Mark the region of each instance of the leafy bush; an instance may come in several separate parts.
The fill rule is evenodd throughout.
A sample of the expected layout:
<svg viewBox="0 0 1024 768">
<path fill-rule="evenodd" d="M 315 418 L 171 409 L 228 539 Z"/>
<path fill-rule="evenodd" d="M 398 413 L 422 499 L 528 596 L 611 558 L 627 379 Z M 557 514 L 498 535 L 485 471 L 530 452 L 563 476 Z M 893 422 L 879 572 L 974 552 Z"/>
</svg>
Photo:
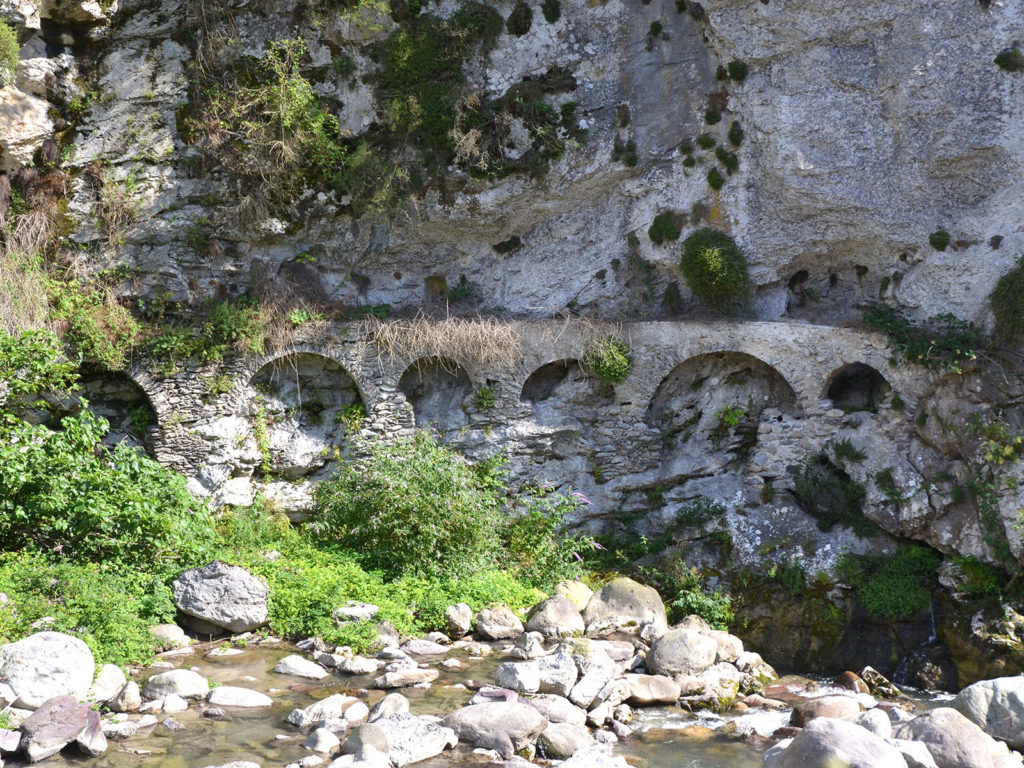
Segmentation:
<svg viewBox="0 0 1024 768">
<path fill-rule="evenodd" d="M 533 11 L 531 7 L 525 2 L 520 2 L 513 10 L 507 20 L 506 27 L 509 33 L 516 36 L 522 36 L 529 32 L 532 25 Z"/>
<path fill-rule="evenodd" d="M 19 46 L 16 31 L 5 23 L 0 22 L 0 88 L 13 82 L 16 69 L 19 62 Z"/>
<path fill-rule="evenodd" d="M 698 526 L 722 517 L 726 511 L 726 507 L 720 502 L 707 496 L 701 496 L 682 505 L 675 516 L 675 524 L 683 526 Z"/>
<path fill-rule="evenodd" d="M 184 479 L 122 443 L 107 452 L 97 449 L 109 427 L 106 421 L 86 410 L 77 416 L 64 417 L 59 431 L 25 423 L 9 424 L 2 432 L 0 443 L 0 547 L 5 551 L 49 551 L 74 559 L 140 564 L 152 568 L 155 563 L 169 561 L 196 563 L 208 553 L 214 534 L 211 516 L 187 492 Z"/>
<path fill-rule="evenodd" d="M 561 0 L 543 0 L 541 5 L 543 16 L 548 23 L 555 23 L 561 18 Z"/>
<path fill-rule="evenodd" d="M 667 603 L 669 623 L 675 623 L 690 615 L 699 615 L 714 629 L 727 630 L 734 617 L 731 598 L 728 594 L 718 590 L 710 590 L 704 583 L 697 569 L 692 567 L 678 582 L 676 596 Z"/>
<path fill-rule="evenodd" d="M 713 167 L 707 172 L 707 181 L 709 185 L 713 190 L 718 191 L 724 186 L 725 179 L 717 168 Z"/>
<path fill-rule="evenodd" d="M 744 131 L 740 123 L 735 121 L 731 123 L 727 136 L 729 141 L 732 146 L 737 147 L 741 147 L 745 135 Z"/>
<path fill-rule="evenodd" d="M 109 288 L 101 283 L 93 280 L 81 280 L 65 282 L 50 280 L 48 286 L 52 317 L 66 324 L 65 338 L 70 341 L 83 357 L 98 362 L 110 370 L 124 369 L 142 330 L 138 322 L 127 308 L 121 305 Z"/>
<path fill-rule="evenodd" d="M 589 538 L 565 536 L 561 530 L 567 516 L 572 515 L 580 505 L 590 503 L 579 493 L 564 494 L 546 486 L 527 488 L 516 504 L 517 508 L 502 530 L 504 561 L 510 571 L 522 582 L 536 588 L 549 591 L 561 580 L 578 578 L 583 575 L 582 554 L 594 545 Z"/>
<path fill-rule="evenodd" d="M 717 124 L 721 119 L 721 114 L 719 110 L 712 108 L 705 111 L 705 120 L 706 124 L 711 125 Z"/>
<path fill-rule="evenodd" d="M 1024 335 L 1024 256 L 1019 256 L 1015 267 L 998 280 L 989 298 L 995 321 L 994 337 L 997 341 L 1007 344 L 1017 343 Z"/>
<path fill-rule="evenodd" d="M 804 510 L 818 519 L 818 528 L 827 532 L 836 524 L 851 527 L 859 536 L 868 536 L 876 532 L 875 524 L 863 516 L 862 509 L 866 490 L 842 469 L 834 465 L 823 452 L 804 460 L 794 476 L 795 493 Z"/>
<path fill-rule="evenodd" d="M 615 336 L 605 336 L 593 344 L 580 361 L 582 368 L 587 372 L 603 382 L 611 384 L 619 384 L 628 377 L 632 369 L 632 358 L 625 342 Z"/>
<path fill-rule="evenodd" d="M 174 621 L 175 610 L 170 590 L 161 578 L 117 565 L 81 563 L 30 553 L 0 555 L 0 590 L 10 598 L 11 602 L 0 605 L 0 642 L 13 641 L 37 631 L 32 625 L 45 617 L 52 618 L 46 627 L 79 637 L 90 647 L 98 663 L 124 664 L 145 661 L 153 655 L 154 641 L 147 630 L 151 624 Z"/>
<path fill-rule="evenodd" d="M 486 486 L 460 455 L 444 447 L 426 432 L 419 432 L 412 440 L 368 443 L 366 457 L 343 465 L 334 478 L 318 486 L 316 493 L 316 515 L 310 527 L 317 541 L 332 549 L 352 549 L 366 566 L 396 575 L 403 574 L 444 579 L 469 575 L 494 559 L 498 549 L 499 513 L 503 500 L 494 488 Z"/>
<path fill-rule="evenodd" d="M 714 147 L 716 143 L 716 139 L 710 134 L 705 134 L 700 135 L 697 139 L 697 143 L 699 147 L 706 150 Z"/>
<path fill-rule="evenodd" d="M 894 350 L 893 364 L 901 358 L 933 370 L 948 370 L 959 373 L 971 362 L 977 358 L 977 350 L 983 343 L 982 336 L 969 324 L 948 313 L 934 316 L 921 324 L 914 323 L 889 306 L 877 303 L 871 305 L 864 311 L 863 318 L 867 327 L 886 333 Z"/>
<path fill-rule="evenodd" d="M 709 228 L 703 228 L 691 234 L 684 240 L 681 267 L 683 276 L 692 293 L 706 306 L 721 311 L 735 311 L 744 307 L 749 299 L 751 292 L 746 260 L 742 253 L 731 238 L 725 234 Z"/>
<path fill-rule="evenodd" d="M 264 353 L 267 320 L 258 302 L 244 297 L 233 302 L 225 301 L 217 301 L 212 304 L 204 327 L 204 331 L 207 341 L 214 347 L 224 348 L 230 346 L 243 353 L 257 355 Z"/>
<path fill-rule="evenodd" d="M 1002 69 L 1009 72 L 1017 72 L 1024 71 L 1024 55 L 1018 48 L 1010 48 L 1000 52 L 995 58 L 995 64 Z"/>
<path fill-rule="evenodd" d="M 929 243 L 936 251 L 945 251 L 950 241 L 950 235 L 945 229 L 940 229 L 929 235 Z"/>
<path fill-rule="evenodd" d="M 675 218 L 671 213 L 663 212 L 656 215 L 648 230 L 648 234 L 652 243 L 659 245 L 665 242 L 678 239 L 681 233 L 680 229 L 675 222 Z"/>
<path fill-rule="evenodd" d="M 5 385 L 10 394 L 18 397 L 46 393 L 64 393 L 73 388 L 77 375 L 74 365 L 64 358 L 62 346 L 56 336 L 51 331 L 27 330 L 14 335 L 0 329 L 0 384 Z M 10 409 L 13 403 L 0 401 L 0 405 Z"/>
<path fill-rule="evenodd" d="M 733 60 L 728 63 L 727 68 L 729 78 L 736 82 L 743 82 L 747 76 L 749 71 L 749 67 L 745 62 L 738 60 Z"/>
<path fill-rule="evenodd" d="M 724 147 L 718 146 L 715 151 L 716 157 L 726 169 L 730 175 L 739 169 L 739 161 L 737 155 L 727 151 Z"/>
<path fill-rule="evenodd" d="M 930 606 L 931 592 L 936 586 L 936 572 L 942 557 L 929 547 L 913 544 L 900 546 L 894 555 L 864 556 L 846 556 L 840 561 L 838 573 L 841 579 L 850 583 L 856 588 L 858 598 L 872 617 L 906 619 Z"/>
</svg>

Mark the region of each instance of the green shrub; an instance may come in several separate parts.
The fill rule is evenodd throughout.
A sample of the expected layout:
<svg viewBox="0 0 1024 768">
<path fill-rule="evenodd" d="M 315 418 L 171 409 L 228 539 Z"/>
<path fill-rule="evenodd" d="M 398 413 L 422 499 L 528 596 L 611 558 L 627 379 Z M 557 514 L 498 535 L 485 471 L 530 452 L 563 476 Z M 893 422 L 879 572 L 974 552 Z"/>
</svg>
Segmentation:
<svg viewBox="0 0 1024 768">
<path fill-rule="evenodd" d="M 153 655 L 154 641 L 147 628 L 154 623 L 173 622 L 175 614 L 171 591 L 161 578 L 114 564 L 75 563 L 58 557 L 47 557 L 40 554 L 21 553 L 0 555 L 0 590 L 12 600 L 0 606 L 0 643 L 14 641 L 35 632 L 34 623 L 49 616 L 47 628 L 80 637 L 90 647 L 98 664 L 109 663 L 121 665 L 148 661 Z"/>
<path fill-rule="evenodd" d="M 977 350 L 983 345 L 983 338 L 972 326 L 949 313 L 934 316 L 921 324 L 914 323 L 894 309 L 884 304 L 877 303 L 868 306 L 863 315 L 864 322 L 869 328 L 886 333 L 894 350 L 893 365 L 901 358 L 933 370 L 947 370 L 959 373 L 971 362 L 977 358 Z"/>
<path fill-rule="evenodd" d="M 593 344 L 580 361 L 584 370 L 603 382 L 611 384 L 619 384 L 628 377 L 632 369 L 632 359 L 628 347 L 625 342 L 615 336 L 605 336 Z"/>
<path fill-rule="evenodd" d="M 853 479 L 842 469 L 834 465 L 823 452 L 804 460 L 794 476 L 794 490 L 803 509 L 818 520 L 818 527 L 827 533 L 836 524 L 849 527 L 860 536 L 868 536 L 876 532 L 876 525 L 862 515 L 865 493 L 864 487 Z"/>
<path fill-rule="evenodd" d="M 721 114 L 719 110 L 710 107 L 705 113 L 705 122 L 709 125 L 714 125 L 721 121 Z"/>
<path fill-rule="evenodd" d="M 675 524 L 682 526 L 700 526 L 713 520 L 719 519 L 726 513 L 726 508 L 721 502 L 706 496 L 700 496 L 682 505 L 674 517 Z"/>
<path fill-rule="evenodd" d="M 840 562 L 838 573 L 841 579 L 850 583 L 856 588 L 858 598 L 872 617 L 906 619 L 930 607 L 932 590 L 936 588 L 936 572 L 942 557 L 934 550 L 922 545 L 910 544 L 900 546 L 894 555 L 866 556 L 844 556 Z"/>
<path fill-rule="evenodd" d="M 107 286 L 92 280 L 79 280 L 66 282 L 50 280 L 47 289 L 53 318 L 64 322 L 68 326 L 64 336 L 84 358 L 95 361 L 111 370 L 120 370 L 126 367 L 133 349 L 139 339 L 141 327 L 130 311 L 119 302 Z"/>
<path fill-rule="evenodd" d="M 675 218 L 672 213 L 663 212 L 656 215 L 648 230 L 648 234 L 651 242 L 658 245 L 668 241 L 673 241 L 678 239 L 681 233 L 680 229 L 675 222 Z"/>
<path fill-rule="evenodd" d="M 736 82 L 743 82 L 748 75 L 749 69 L 747 64 L 739 60 L 733 60 L 728 63 L 727 68 L 729 78 Z"/>
<path fill-rule="evenodd" d="M 667 603 L 669 622 L 674 624 L 689 615 L 699 615 L 714 629 L 727 630 L 734 618 L 730 595 L 719 590 L 711 590 L 704 583 L 697 569 L 693 567 L 679 580 L 675 597 Z"/>
<path fill-rule="evenodd" d="M 525 2 L 521 2 L 512 11 L 506 22 L 506 27 L 509 33 L 516 36 L 522 36 L 528 33 L 532 25 L 533 15 L 533 11 L 529 4 Z"/>
<path fill-rule="evenodd" d="M 716 148 L 715 154 L 718 159 L 730 174 L 738 170 L 739 166 L 739 161 L 737 155 L 728 151 L 722 146 Z"/>
<path fill-rule="evenodd" d="M 494 408 L 496 403 L 496 397 L 495 388 L 488 386 L 481 386 L 476 391 L 474 399 L 475 406 L 479 409 L 487 409 Z"/>
<path fill-rule="evenodd" d="M 1011 48 L 1000 52 L 995 58 L 995 64 L 1002 69 L 1009 72 L 1017 72 L 1024 71 L 1024 55 L 1018 48 Z"/>
<path fill-rule="evenodd" d="M 730 126 L 727 136 L 730 143 L 735 147 L 741 147 L 745 135 L 744 130 L 739 122 L 733 121 Z"/>
<path fill-rule="evenodd" d="M 0 383 L 6 386 L 10 394 L 18 398 L 47 393 L 65 394 L 73 388 L 77 377 L 75 366 L 65 358 L 60 342 L 52 332 L 39 330 L 26 330 L 14 335 L 0 329 Z M 9 399 L 6 403 L 0 403 L 4 408 L 11 409 L 13 404 Z"/>
<path fill-rule="evenodd" d="M 745 307 L 751 294 L 751 289 L 745 257 L 728 235 L 709 228 L 704 228 L 694 232 L 684 240 L 681 261 L 682 274 L 691 292 L 706 306 L 721 311 L 734 311 Z"/>
<path fill-rule="evenodd" d="M 849 438 L 844 438 L 841 440 L 830 440 L 826 445 L 835 459 L 855 464 L 863 463 L 867 458 L 867 454 L 861 450 L 855 447 Z"/>
<path fill-rule="evenodd" d="M 10 424 L 0 436 L 0 549 L 55 552 L 69 558 L 151 566 L 166 561 L 197 563 L 209 552 L 214 533 L 210 514 L 187 492 L 184 479 L 122 443 L 107 452 L 96 449 L 110 428 L 106 421 L 88 411 L 62 419 L 60 431 L 53 431 L 42 425 Z"/>
<path fill-rule="evenodd" d="M 541 5 L 543 16 L 548 23 L 556 23 L 561 17 L 561 0 L 543 0 Z"/>
<path fill-rule="evenodd" d="M 725 180 L 721 173 L 718 169 L 713 167 L 708 172 L 707 177 L 707 181 L 709 185 L 713 190 L 718 191 L 721 189 L 724 184 Z"/>
<path fill-rule="evenodd" d="M 716 139 L 710 134 L 705 134 L 700 135 L 697 139 L 697 143 L 700 148 L 707 150 L 713 148 L 716 143 Z"/>
<path fill-rule="evenodd" d="M 511 518 L 504 525 L 501 532 L 504 554 L 504 565 L 521 583 L 549 592 L 561 580 L 578 578 L 583 575 L 582 556 L 593 544 L 589 538 L 565 536 L 562 527 L 567 517 L 573 515 L 581 504 L 590 504 L 581 494 L 574 492 L 566 494 L 545 486 L 527 488 L 517 502 Z"/>
<path fill-rule="evenodd" d="M 377 442 L 366 444 L 367 457 L 343 464 L 334 478 L 321 484 L 316 491 L 316 512 L 310 528 L 317 542 L 332 549 L 349 549 L 358 554 L 365 566 L 391 573 L 446 579 L 469 575 L 494 559 L 498 548 L 499 513 L 504 500 L 495 488 L 486 486 L 462 457 L 441 445 L 426 432 L 419 433 L 412 439 L 387 443 Z"/>
<path fill-rule="evenodd" d="M 937 251 L 945 251 L 950 241 L 950 235 L 945 229 L 940 229 L 929 235 L 929 244 Z"/>
<path fill-rule="evenodd" d="M 243 297 L 234 301 L 215 301 L 211 306 L 204 327 L 205 338 L 212 347 L 223 349 L 231 347 L 246 354 L 257 355 L 264 354 L 267 320 L 258 302 L 252 299 Z"/>
<path fill-rule="evenodd" d="M 651 22 L 649 29 L 649 33 L 652 38 L 658 38 L 662 35 L 663 31 L 663 26 L 659 19 Z"/>
<path fill-rule="evenodd" d="M 687 168 L 691 168 L 695 167 L 696 163 L 696 159 L 691 155 L 687 155 L 682 162 L 683 166 Z"/>
<path fill-rule="evenodd" d="M 13 82 L 16 69 L 19 62 L 19 47 L 16 31 L 5 23 L 0 22 L 0 88 Z"/>
<path fill-rule="evenodd" d="M 1013 344 L 1024 338 L 1024 256 L 1019 256 L 1015 267 L 999 279 L 989 297 L 990 304 L 995 319 L 994 338 L 1003 344 Z"/>
</svg>

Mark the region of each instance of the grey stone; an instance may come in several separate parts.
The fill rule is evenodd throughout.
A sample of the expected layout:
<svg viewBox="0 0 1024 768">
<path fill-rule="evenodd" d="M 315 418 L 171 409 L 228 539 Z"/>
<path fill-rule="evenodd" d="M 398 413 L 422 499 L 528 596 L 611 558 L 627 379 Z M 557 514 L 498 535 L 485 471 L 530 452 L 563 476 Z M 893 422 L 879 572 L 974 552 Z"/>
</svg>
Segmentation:
<svg viewBox="0 0 1024 768">
<path fill-rule="evenodd" d="M 358 754 L 369 748 L 386 755 L 389 749 L 387 734 L 384 729 L 372 724 L 364 724 L 354 728 L 346 739 L 342 748 L 343 754 Z"/>
<path fill-rule="evenodd" d="M 443 718 L 442 724 L 452 729 L 460 741 L 470 744 L 476 744 L 481 738 L 490 737 L 499 733 L 505 734 L 511 741 L 516 752 L 533 743 L 537 737 L 547 726 L 548 719 L 536 709 L 524 703 L 514 703 L 489 703 L 473 705 L 456 710 Z"/>
<path fill-rule="evenodd" d="M 619 577 L 602 587 L 589 601 L 583 613 L 587 634 L 599 636 L 616 631 L 626 631 L 638 633 L 643 625 L 650 624 L 660 628 L 668 628 L 664 605 L 656 590 L 625 577 Z"/>
<path fill-rule="evenodd" d="M 316 752 L 327 753 L 331 753 L 340 747 L 341 741 L 336 735 L 326 728 L 315 728 L 303 742 L 301 745 Z"/>
<path fill-rule="evenodd" d="M 174 624 L 160 624 L 149 627 L 149 633 L 161 643 L 161 650 L 166 650 L 185 647 L 189 645 L 191 641 L 182 628 Z"/>
<path fill-rule="evenodd" d="M 358 698 L 339 693 L 324 698 L 304 708 L 293 709 L 286 719 L 288 723 L 300 728 L 308 728 L 325 722 L 332 719 L 347 719 L 346 714 L 351 708 L 359 706 L 366 707 Z"/>
<path fill-rule="evenodd" d="M 609 745 L 596 744 L 578 750 L 573 756 L 561 764 L 560 768 L 631 768 L 623 757 L 612 754 Z"/>
<path fill-rule="evenodd" d="M 406 712 L 409 712 L 409 700 L 403 695 L 399 693 L 388 693 L 369 710 L 368 718 L 371 723 L 390 714 Z"/>
<path fill-rule="evenodd" d="M 524 628 L 522 623 L 516 615 L 506 606 L 501 605 L 491 608 L 486 608 L 478 612 L 475 618 L 476 630 L 477 634 L 486 639 L 495 640 L 514 638 L 523 632 Z"/>
<path fill-rule="evenodd" d="M 540 671 L 533 662 L 507 662 L 499 665 L 495 673 L 495 679 L 499 686 L 521 693 L 537 693 L 541 686 Z"/>
<path fill-rule="evenodd" d="M 206 697 L 210 688 L 208 680 L 197 673 L 187 669 L 173 669 L 153 676 L 147 681 L 144 692 L 147 699 L 165 699 L 171 695 L 176 695 L 186 699 L 201 699 Z"/>
<path fill-rule="evenodd" d="M 272 705 L 273 701 L 269 696 L 253 690 L 234 686 L 219 686 L 211 689 L 207 697 L 207 702 L 216 707 L 235 707 L 242 708 L 267 707 Z"/>
<path fill-rule="evenodd" d="M 977 682 L 962 689 L 950 705 L 990 735 L 1007 743 L 1012 748 L 1019 750 L 1024 749 L 1024 676 L 998 678 Z"/>
<path fill-rule="evenodd" d="M 549 638 L 560 638 L 564 636 L 582 635 L 585 629 L 582 615 L 579 610 L 567 596 L 556 594 L 533 607 L 529 613 L 525 627 L 526 631 L 536 631 Z"/>
<path fill-rule="evenodd" d="M 278 661 L 273 670 L 275 672 L 279 674 L 289 675 L 318 680 L 328 677 L 330 673 L 322 667 L 314 662 L 297 655 L 289 655 Z"/>
<path fill-rule="evenodd" d="M 77 638 L 62 633 L 43 631 L 29 636 L 17 642 L 0 646 L 0 676 L 18 696 L 15 706 L 28 709 L 34 709 L 55 696 L 68 695 L 78 699 L 84 699 L 92 682 L 95 666 L 92 654 L 86 644 Z"/>
<path fill-rule="evenodd" d="M 784 749 L 765 753 L 764 768 L 831 768 L 838 764 L 853 768 L 907 768 L 906 762 L 900 752 L 884 740 L 854 723 L 820 716 L 807 724 Z"/>
<path fill-rule="evenodd" d="M 459 603 L 448 607 L 445 612 L 444 618 L 449 635 L 454 638 L 459 638 L 468 634 L 472 625 L 473 614 L 470 605 L 463 603 Z"/>
<path fill-rule="evenodd" d="M 534 707 L 552 723 L 567 723 L 581 726 L 586 723 L 586 711 L 563 697 L 551 694 L 540 694 L 525 700 L 528 704 Z"/>
<path fill-rule="evenodd" d="M 388 746 L 388 757 L 396 768 L 430 758 L 457 744 L 456 734 L 450 728 L 427 719 L 416 717 L 408 713 L 393 713 L 377 720 L 373 725 L 386 735 Z"/>
<path fill-rule="evenodd" d="M 86 698 L 90 701 L 105 703 L 117 696 L 127 683 L 124 673 L 119 667 L 111 664 L 105 664 L 100 669 L 95 680 L 90 687 Z"/>
<path fill-rule="evenodd" d="M 697 631 L 689 629 L 674 629 L 668 631 L 653 643 L 646 659 L 646 666 L 650 673 L 672 677 L 679 674 L 688 675 L 699 674 L 715 663 L 718 650 L 718 645 L 716 641 Z"/>
<path fill-rule="evenodd" d="M 172 583 L 175 604 L 183 613 L 235 633 L 254 630 L 264 625 L 268 618 L 268 589 L 264 583 L 244 569 L 217 561 L 213 561 L 205 566 L 184 572 Z"/>
<path fill-rule="evenodd" d="M 85 728 L 78 735 L 75 740 L 76 746 L 86 755 L 95 757 L 104 753 L 109 745 L 103 732 L 101 718 L 99 712 L 90 710 L 87 716 Z"/>
<path fill-rule="evenodd" d="M 588 709 L 601 691 L 613 677 L 612 673 L 602 667 L 595 666 L 580 678 L 571 690 L 568 697 L 572 703 L 584 709 Z"/>
<path fill-rule="evenodd" d="M 414 639 L 409 641 L 402 646 L 402 650 L 411 655 L 428 656 L 435 656 L 447 654 L 449 648 L 443 645 L 423 639 Z"/>
<path fill-rule="evenodd" d="M 129 680 L 121 690 L 109 704 L 112 711 L 117 712 L 134 712 L 138 710 L 142 702 L 140 689 L 138 683 L 133 680 Z"/>
<path fill-rule="evenodd" d="M 907 722 L 894 724 L 892 738 L 924 742 L 939 768 L 993 768 L 1010 754 L 1005 744 L 995 741 L 961 713 L 949 707 L 940 707 L 921 714 Z"/>
<path fill-rule="evenodd" d="M 578 610 L 582 611 L 587 605 L 594 593 L 587 585 L 580 581 L 570 580 L 563 580 L 556 585 L 555 590 L 556 594 L 563 595 L 569 599 Z"/>
<path fill-rule="evenodd" d="M 380 667 L 375 660 L 360 656 L 356 656 L 350 659 L 344 659 L 337 662 L 336 669 L 344 674 L 359 675 L 367 675 L 376 673 Z"/>
<path fill-rule="evenodd" d="M 549 758 L 563 760 L 568 758 L 579 749 L 594 744 L 594 738 L 585 726 L 562 723 L 549 723 L 545 729 L 538 738 L 537 743 L 540 753 Z"/>
<path fill-rule="evenodd" d="M 886 741 L 900 752 L 907 764 L 909 768 L 937 768 L 935 761 L 928 749 L 926 744 L 920 742 L 897 739 L 887 738 Z"/>
<path fill-rule="evenodd" d="M 873 708 L 862 713 L 853 718 L 852 722 L 864 728 L 879 737 L 885 739 L 891 738 L 892 734 L 892 723 L 888 715 L 881 709 Z"/>
<path fill-rule="evenodd" d="M 160 722 L 166 729 L 172 733 L 180 733 L 186 730 L 183 724 L 171 717 L 166 717 Z"/>
<path fill-rule="evenodd" d="M 439 675 L 438 670 L 429 668 L 425 669 L 412 668 L 390 671 L 374 679 L 372 687 L 385 689 L 406 687 L 420 684 L 433 682 Z"/>
<path fill-rule="evenodd" d="M 73 696 L 61 695 L 49 699 L 39 705 L 35 712 L 21 725 L 22 736 L 21 747 L 30 762 L 37 762 L 55 754 L 83 733 L 88 724 L 90 709 L 89 705 L 80 703 Z"/>
<path fill-rule="evenodd" d="M 671 704 L 677 701 L 681 693 L 681 688 L 670 676 L 658 675 L 626 674 L 623 679 L 629 684 L 629 694 L 628 701 L 637 706 L 647 706 L 657 704 Z"/>
</svg>

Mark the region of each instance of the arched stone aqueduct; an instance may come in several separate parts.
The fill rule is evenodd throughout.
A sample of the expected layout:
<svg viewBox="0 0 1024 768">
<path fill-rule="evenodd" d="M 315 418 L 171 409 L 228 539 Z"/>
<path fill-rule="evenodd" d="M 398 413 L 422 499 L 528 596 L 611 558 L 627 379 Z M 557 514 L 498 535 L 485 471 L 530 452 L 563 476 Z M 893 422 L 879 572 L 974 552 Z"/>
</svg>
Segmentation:
<svg viewBox="0 0 1024 768">
<path fill-rule="evenodd" d="M 774 322 L 661 322 L 628 322 L 617 329 L 628 342 L 633 359 L 633 372 L 602 404 L 602 421 L 613 434 L 604 450 L 614 450 L 615 437 L 623 447 L 644 431 L 648 409 L 660 385 L 684 362 L 715 353 L 733 353 L 751 357 L 774 370 L 792 389 L 801 418 L 812 421 L 835 408 L 827 396 L 831 385 L 843 380 L 844 370 L 868 374 L 874 383 L 866 391 L 897 392 L 909 415 L 933 379 L 924 369 L 889 366 L 890 353 L 883 335 L 853 329 Z M 351 378 L 366 409 L 364 429 L 376 434 L 398 435 L 411 433 L 418 421 L 402 388 L 409 389 L 407 372 L 417 359 L 430 359 L 433 354 L 414 355 L 412 359 L 393 360 L 361 337 L 358 324 L 335 324 L 313 338 L 256 359 L 235 362 L 226 370 L 231 382 L 230 391 L 210 395 L 211 372 L 193 368 L 161 379 L 141 368 L 128 372 L 152 403 L 159 428 L 153 451 L 161 462 L 193 476 L 216 448 L 195 426 L 228 417 L 248 414 L 254 394 L 249 382 L 269 365 L 285 365 L 296 355 L 320 356 L 336 363 Z M 437 423 L 439 429 L 506 429 L 518 420 L 529 419 L 533 405 L 520 399 L 526 379 L 543 366 L 558 361 L 577 361 L 584 355 L 589 337 L 580 327 L 554 320 L 519 324 L 520 351 L 512 365 L 489 366 L 455 350 L 445 356 L 465 372 L 451 371 L 450 384 L 461 377 L 461 387 L 450 398 L 435 398 L 462 413 L 461 424 Z M 494 407 L 476 408 L 471 395 L 481 387 L 494 389 Z M 429 376 L 420 376 L 418 386 L 429 386 Z"/>
</svg>

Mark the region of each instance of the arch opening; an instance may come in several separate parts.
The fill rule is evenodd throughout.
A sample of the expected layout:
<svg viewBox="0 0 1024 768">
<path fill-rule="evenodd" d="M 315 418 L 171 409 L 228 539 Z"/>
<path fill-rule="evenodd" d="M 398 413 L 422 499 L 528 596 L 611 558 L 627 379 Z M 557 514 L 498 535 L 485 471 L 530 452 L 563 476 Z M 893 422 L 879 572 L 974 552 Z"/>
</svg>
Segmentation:
<svg viewBox="0 0 1024 768">
<path fill-rule="evenodd" d="M 104 445 L 127 444 L 153 456 L 153 446 L 158 428 L 156 413 L 145 391 L 126 374 L 83 367 L 78 381 L 80 389 L 75 393 L 75 398 L 64 412 L 70 414 L 80 412 L 82 399 L 89 402 L 89 409 L 109 422 L 110 428 L 103 441 Z"/>
<path fill-rule="evenodd" d="M 552 425 L 565 423 L 569 421 L 587 421 L 587 415 L 596 407 L 614 403 L 614 391 L 606 387 L 583 371 L 577 359 L 562 359 L 545 364 L 533 371 L 524 383 L 519 402 L 533 406 L 535 417 L 540 423 Z"/>
<path fill-rule="evenodd" d="M 867 411 L 876 412 L 879 404 L 892 392 L 891 386 L 878 370 L 864 363 L 858 362 L 843 366 L 831 375 L 827 388 L 826 395 L 836 407 L 848 412 L 859 411 Z"/>
<path fill-rule="evenodd" d="M 466 370 L 452 359 L 441 357 L 426 357 L 413 362 L 402 375 L 399 381 L 398 388 L 413 408 L 415 423 L 418 428 L 436 427 L 442 430 L 448 430 L 468 423 L 466 408 L 473 395 L 472 383 Z"/>
<path fill-rule="evenodd" d="M 265 365 L 254 374 L 248 385 L 255 392 L 248 412 L 260 457 L 258 471 L 285 479 L 318 478 L 324 474 L 347 440 L 361 429 L 367 410 L 354 378 L 341 365 L 327 357 L 311 353 L 297 353 L 280 358 Z"/>
<path fill-rule="evenodd" d="M 799 411 L 797 397 L 791 386 L 775 368 L 746 353 L 718 352 L 695 356 L 678 365 L 662 380 L 648 406 L 645 423 L 660 432 L 663 452 L 675 454 L 693 454 L 726 451 L 739 456 L 746 455 L 756 442 L 759 424 L 765 412 L 772 408 L 784 415 L 796 415 Z"/>
</svg>

